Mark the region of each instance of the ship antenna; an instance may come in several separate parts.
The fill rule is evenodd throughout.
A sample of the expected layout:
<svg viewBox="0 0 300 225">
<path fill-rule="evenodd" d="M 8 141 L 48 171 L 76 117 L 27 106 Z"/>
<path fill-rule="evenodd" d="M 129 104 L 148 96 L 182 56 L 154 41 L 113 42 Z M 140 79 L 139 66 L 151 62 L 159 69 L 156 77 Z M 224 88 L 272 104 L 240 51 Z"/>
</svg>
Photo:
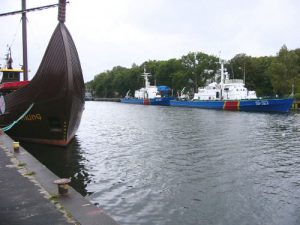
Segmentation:
<svg viewBox="0 0 300 225">
<path fill-rule="evenodd" d="M 12 69 L 12 62 L 13 62 L 11 54 L 11 48 L 9 47 L 7 55 L 7 69 Z"/>
</svg>

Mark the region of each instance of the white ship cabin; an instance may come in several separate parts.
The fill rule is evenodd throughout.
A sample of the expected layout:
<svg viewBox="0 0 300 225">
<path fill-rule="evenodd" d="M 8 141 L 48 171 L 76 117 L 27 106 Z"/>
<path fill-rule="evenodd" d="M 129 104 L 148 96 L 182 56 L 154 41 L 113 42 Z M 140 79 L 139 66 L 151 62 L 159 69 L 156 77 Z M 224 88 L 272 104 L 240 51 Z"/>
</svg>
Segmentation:
<svg viewBox="0 0 300 225">
<path fill-rule="evenodd" d="M 224 72 L 224 68 L 223 61 L 220 61 L 221 66 L 220 75 L 216 75 L 215 79 L 216 81 L 218 76 L 222 77 L 221 78 L 221 82 L 219 83 L 213 82 L 206 86 L 201 88 L 198 88 L 198 93 L 195 93 L 193 100 L 232 100 L 251 99 L 255 99 L 257 98 L 256 93 L 255 91 L 250 91 L 246 88 L 244 83 L 243 80 L 239 79 L 229 79 L 229 74 L 226 72 Z"/>
<path fill-rule="evenodd" d="M 227 79 L 229 80 L 225 80 L 225 82 L 223 90 L 223 99 L 233 100 L 250 99 L 255 99 L 257 98 L 256 93 L 255 91 L 248 91 L 248 90 L 245 86 L 243 80 L 237 79 Z"/>
<path fill-rule="evenodd" d="M 204 87 L 198 88 L 198 93 L 195 93 L 193 99 L 196 100 L 220 100 L 221 98 L 221 86 L 215 82 L 211 83 L 208 86 Z"/>
<path fill-rule="evenodd" d="M 144 87 L 140 89 L 135 91 L 134 96 L 135 98 L 142 99 L 146 99 L 161 98 L 161 95 L 157 87 L 158 86 L 151 86 L 149 81 L 148 78 L 152 74 L 146 72 L 145 67 L 144 69 L 144 73 L 141 75 L 144 77 L 145 83 L 145 87 Z"/>
<path fill-rule="evenodd" d="M 196 92 L 193 99 L 196 100 L 232 100 L 251 99 L 255 99 L 257 98 L 256 93 L 255 91 L 248 91 L 243 82 L 243 80 L 235 79 L 226 79 L 224 84 L 222 85 L 215 82 L 211 83 L 207 86 L 203 88 L 199 88 L 197 94 Z"/>
<path fill-rule="evenodd" d="M 155 86 L 148 86 L 148 88 L 142 88 L 138 90 L 135 91 L 134 97 L 140 99 L 146 99 L 161 98 L 160 92 L 159 92 L 157 87 Z"/>
</svg>

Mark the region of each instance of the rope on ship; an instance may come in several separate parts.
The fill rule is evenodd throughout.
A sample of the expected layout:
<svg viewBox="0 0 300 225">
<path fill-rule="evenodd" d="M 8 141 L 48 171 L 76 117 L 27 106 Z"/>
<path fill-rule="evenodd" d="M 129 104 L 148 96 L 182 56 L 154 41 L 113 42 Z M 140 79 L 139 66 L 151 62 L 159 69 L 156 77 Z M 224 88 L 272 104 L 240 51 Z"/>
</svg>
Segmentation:
<svg viewBox="0 0 300 225">
<path fill-rule="evenodd" d="M 5 132 L 9 130 L 22 119 L 25 117 L 32 108 L 34 105 L 34 103 L 32 103 L 28 108 L 18 119 L 14 121 L 9 125 L 1 129 Z"/>
</svg>

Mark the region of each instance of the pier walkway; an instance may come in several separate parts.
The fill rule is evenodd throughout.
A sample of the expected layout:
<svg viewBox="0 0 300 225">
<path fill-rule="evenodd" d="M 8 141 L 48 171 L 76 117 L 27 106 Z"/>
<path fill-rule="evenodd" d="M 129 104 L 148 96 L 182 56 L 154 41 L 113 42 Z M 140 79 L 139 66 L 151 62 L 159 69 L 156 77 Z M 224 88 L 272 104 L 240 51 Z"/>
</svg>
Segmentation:
<svg viewBox="0 0 300 225">
<path fill-rule="evenodd" d="M 58 194 L 57 186 L 52 182 L 59 178 L 50 171 L 25 150 L 21 146 L 19 151 L 15 152 L 12 145 L 13 141 L 6 135 L 0 131 L 0 221 L 0 225 L 51 225 L 68 225 L 72 224 L 93 225 L 117 225 L 117 223 L 101 209 L 95 206 L 73 189 L 70 187 L 67 195 L 63 196 Z"/>
</svg>

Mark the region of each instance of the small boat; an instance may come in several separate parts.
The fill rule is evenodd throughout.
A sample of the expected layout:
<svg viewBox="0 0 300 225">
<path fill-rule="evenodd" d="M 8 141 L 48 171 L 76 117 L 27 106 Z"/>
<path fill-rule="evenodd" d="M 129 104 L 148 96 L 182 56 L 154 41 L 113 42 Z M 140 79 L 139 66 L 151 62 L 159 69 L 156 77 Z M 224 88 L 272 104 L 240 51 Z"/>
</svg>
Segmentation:
<svg viewBox="0 0 300 225">
<path fill-rule="evenodd" d="M 125 98 L 121 98 L 121 103 L 135 104 L 152 105 L 163 105 L 167 106 L 170 105 L 170 100 L 172 100 L 175 98 L 171 96 L 171 88 L 167 86 L 151 86 L 148 77 L 152 75 L 151 74 L 146 72 L 145 67 L 144 69 L 144 73 L 141 75 L 144 77 L 145 83 L 145 87 L 135 91 L 134 96 L 134 97 L 130 96 L 130 91 L 127 92 Z"/>
<path fill-rule="evenodd" d="M 85 101 L 93 101 L 94 99 L 94 98 L 91 92 L 86 91 L 85 94 Z"/>
<path fill-rule="evenodd" d="M 267 112 L 283 112 L 281 113 L 289 112 L 293 103 L 294 98 L 258 98 L 255 91 L 250 91 L 246 88 L 243 80 L 237 79 L 229 79 L 229 74 L 224 72 L 224 61 L 220 60 L 221 67 L 220 71 L 221 75 L 217 74 L 214 81 L 202 88 L 198 88 L 198 93 L 195 93 L 192 100 L 187 100 L 185 94 L 183 97 L 179 96 L 178 100 L 174 100 L 170 101 L 170 106 L 183 107 L 203 108 L 210 109 L 217 109 L 237 111 L 244 111 Z M 221 78 L 221 82 L 217 83 L 218 78 Z"/>
<path fill-rule="evenodd" d="M 64 23 L 65 19 L 65 0 L 60 0 L 59 9 L 59 21 L 57 26 L 53 33 L 38 70 L 36 74 L 31 81 L 20 81 L 20 74 L 24 70 L 13 69 L 11 63 L 11 56 L 7 57 L 7 66 L 0 70 L 3 74 L 0 89 L 2 94 L 0 98 L 0 128 L 14 139 L 19 140 L 61 146 L 66 146 L 73 138 L 80 123 L 85 101 L 84 100 L 85 89 L 81 67 L 78 54 L 75 45 L 69 32 Z"/>
</svg>

